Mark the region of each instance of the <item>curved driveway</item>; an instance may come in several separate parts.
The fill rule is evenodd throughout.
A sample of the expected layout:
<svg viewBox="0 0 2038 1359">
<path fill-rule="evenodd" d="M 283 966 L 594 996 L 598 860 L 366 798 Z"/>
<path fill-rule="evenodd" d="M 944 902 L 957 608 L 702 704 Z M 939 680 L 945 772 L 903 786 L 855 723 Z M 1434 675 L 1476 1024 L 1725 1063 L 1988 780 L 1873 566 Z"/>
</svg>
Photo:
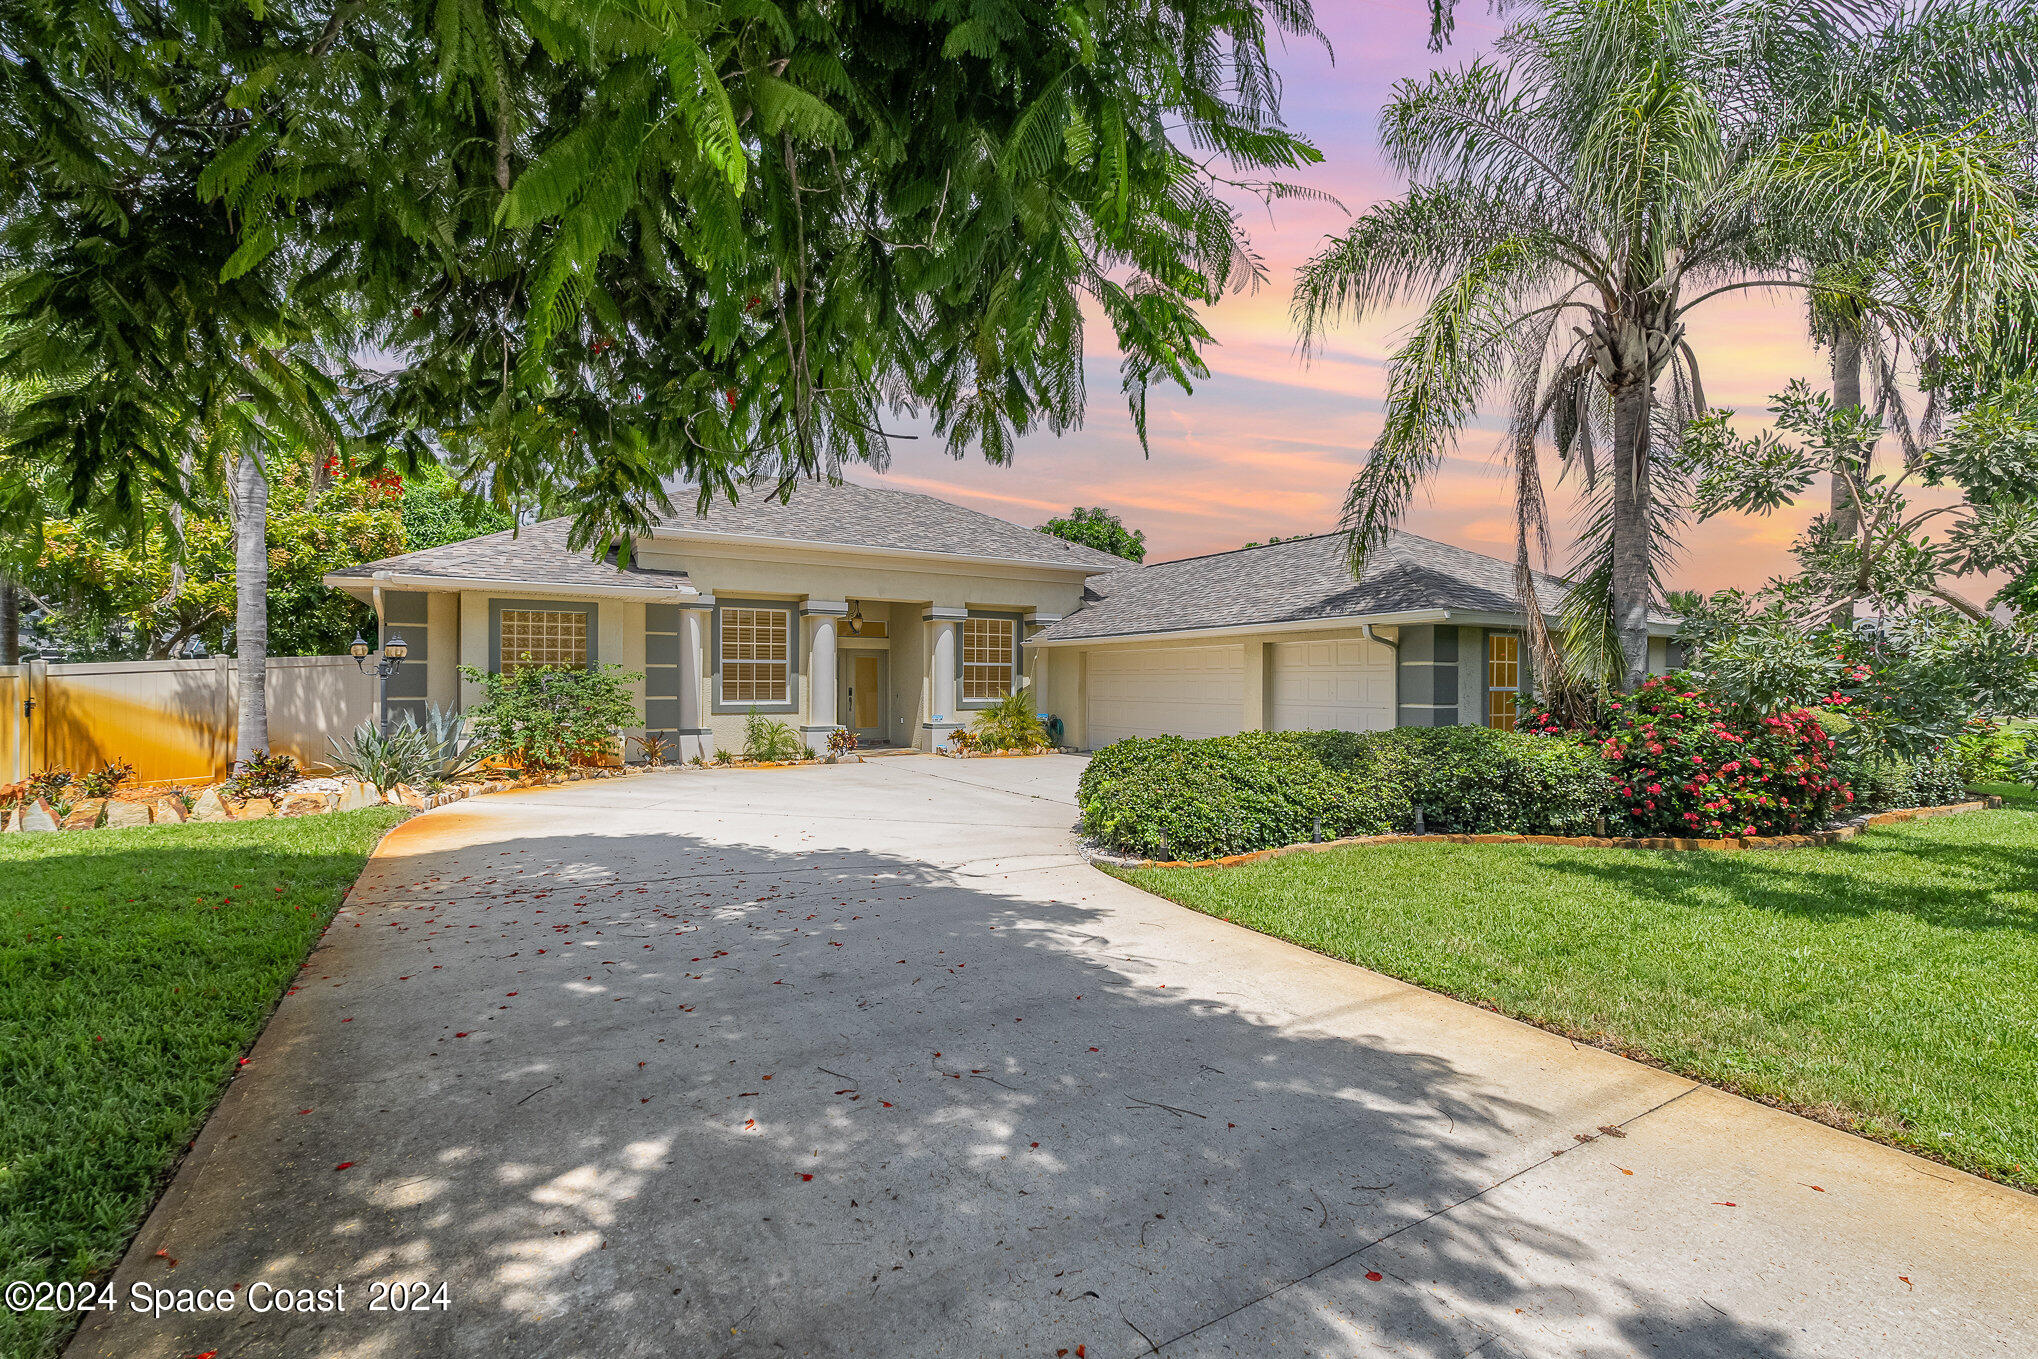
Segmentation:
<svg viewBox="0 0 2038 1359">
<path fill-rule="evenodd" d="M 348 1286 L 344 1313 L 93 1319 L 72 1351 L 86 1356 L 518 1356 L 1473 1355 L 1965 1356 L 2038 1352 L 2038 1201 L 1172 906 L 1096 873 L 1073 852 L 1075 758 L 957 762 L 908 757 L 781 771 L 682 771 L 472 800 L 416 818 L 388 839 L 122 1266 L 120 1284 Z M 446 1305 L 404 1315 L 367 1310 L 376 1279 L 445 1283 Z"/>
</svg>

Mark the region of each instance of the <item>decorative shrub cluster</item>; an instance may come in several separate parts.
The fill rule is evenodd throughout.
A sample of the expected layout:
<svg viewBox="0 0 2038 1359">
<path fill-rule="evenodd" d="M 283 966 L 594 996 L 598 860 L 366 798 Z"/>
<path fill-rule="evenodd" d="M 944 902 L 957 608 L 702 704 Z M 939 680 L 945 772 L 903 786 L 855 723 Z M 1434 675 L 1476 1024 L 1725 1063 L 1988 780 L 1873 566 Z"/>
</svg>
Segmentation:
<svg viewBox="0 0 2038 1359">
<path fill-rule="evenodd" d="M 478 757 L 501 759 L 525 770 L 561 769 L 576 763 L 593 763 L 618 754 L 621 729 L 640 720 L 627 686 L 642 677 L 615 666 L 588 668 L 525 666 L 508 673 L 488 673 L 473 667 L 460 667 L 463 678 L 484 688 L 485 699 L 468 713 L 468 727 Z"/>
<path fill-rule="evenodd" d="M 1364 734 L 1333 732 L 1293 734 L 1329 752 L 1354 741 L 1390 748 L 1399 754 L 1398 764 L 1410 802 L 1423 813 L 1425 830 L 1438 833 L 1591 834 L 1610 799 L 1611 782 L 1604 762 L 1587 742 L 1469 726 L 1400 728 Z"/>
<path fill-rule="evenodd" d="M 765 716 L 753 705 L 747 713 L 745 727 L 744 758 L 759 762 L 791 762 L 803 760 L 811 753 L 799 733 L 786 721 Z"/>
<path fill-rule="evenodd" d="M 73 782 L 75 787 L 82 796 L 99 798 L 110 797 L 119 786 L 132 780 L 135 774 L 135 766 L 130 762 L 115 759 L 98 768 L 78 775 Z"/>
<path fill-rule="evenodd" d="M 1802 833 L 1823 826 L 1835 808 L 1852 802 L 1854 795 L 1833 764 L 1834 741 L 1811 711 L 1799 708 L 1761 717 L 1743 716 L 1694 687 L 1686 674 L 1652 677 L 1632 693 L 1609 700 L 1599 720 L 1590 728 L 1615 782 L 1609 829 L 1616 835 L 1713 837 Z M 1530 729 L 1555 735 L 1558 725 L 1541 712 L 1529 718 Z"/>
<path fill-rule="evenodd" d="M 243 800 L 255 798 L 275 799 L 301 776 L 297 763 L 292 756 L 257 750 L 249 760 L 243 762 L 238 772 L 221 785 L 224 792 L 233 797 Z"/>
<path fill-rule="evenodd" d="M 1866 811 L 1957 803 L 1967 798 L 1966 764 L 1959 752 L 1950 748 L 1910 758 L 1884 752 L 1868 752 L 1851 759 L 1833 759 L 1832 764 L 1854 795 L 1853 808 Z"/>
<path fill-rule="evenodd" d="M 1352 746 L 1345 761 L 1334 764 L 1291 735 L 1251 732 L 1196 741 L 1177 737 L 1128 738 L 1094 755 L 1077 789 L 1087 833 L 1121 852 L 1159 859 L 1215 857 L 1308 840 L 1317 832 L 1325 839 L 1401 830 L 1412 823 L 1411 808 L 1392 754 L 1372 745 Z"/>
<path fill-rule="evenodd" d="M 1048 744 L 1048 733 L 1037 712 L 1033 691 L 1029 688 L 1016 690 L 978 713 L 969 734 L 981 748 L 996 751 L 1028 751 L 1042 749 Z"/>
</svg>

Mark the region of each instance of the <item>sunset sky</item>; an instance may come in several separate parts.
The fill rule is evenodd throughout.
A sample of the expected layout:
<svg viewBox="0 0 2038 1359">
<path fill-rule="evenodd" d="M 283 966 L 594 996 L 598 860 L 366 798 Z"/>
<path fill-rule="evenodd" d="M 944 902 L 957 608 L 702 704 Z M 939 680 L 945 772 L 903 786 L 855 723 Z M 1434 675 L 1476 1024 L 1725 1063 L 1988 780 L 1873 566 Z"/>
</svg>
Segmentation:
<svg viewBox="0 0 2038 1359">
<path fill-rule="evenodd" d="M 1217 343 L 1206 355 L 1213 375 L 1190 395 L 1157 387 L 1150 401 L 1150 457 L 1143 457 L 1128 420 L 1108 330 L 1093 326 L 1089 338 L 1089 408 L 1085 426 L 1063 437 L 1030 437 L 1008 468 L 948 459 L 939 441 L 898 442 L 887 475 L 857 469 L 850 476 L 941 495 L 1018 522 L 1037 523 L 1074 505 L 1104 505 L 1147 534 L 1150 562 L 1221 550 L 1255 539 L 1327 531 L 1379 427 L 1385 363 L 1408 314 L 1343 327 L 1306 367 L 1297 356 L 1287 313 L 1296 267 L 1351 219 L 1329 205 L 1283 204 L 1269 214 L 1255 201 L 1247 218 L 1270 279 L 1260 291 L 1228 298 L 1208 315 Z M 1477 3 L 1460 6 L 1457 41 L 1441 55 L 1427 52 L 1428 8 L 1417 0 L 1319 0 L 1318 14 L 1336 58 L 1312 44 L 1292 44 L 1279 55 L 1287 123 L 1321 148 L 1325 161 L 1300 177 L 1357 212 L 1403 188 L 1377 152 L 1375 122 L 1395 80 L 1472 60 L 1501 28 Z M 1712 402 L 1755 413 L 1794 376 L 1825 381 L 1826 362 L 1805 340 L 1801 300 L 1743 292 L 1710 302 L 1692 319 L 1691 334 Z M 1508 558 L 1513 552 L 1508 492 L 1493 457 L 1501 424 L 1489 417 L 1464 433 L 1459 450 L 1406 523 L 1415 532 Z M 1690 530 L 1674 587 L 1756 586 L 1790 566 L 1786 548 L 1809 513 L 1785 518 L 1724 518 Z M 1552 488 L 1560 535 L 1570 524 L 1566 489 Z M 1569 539 L 1557 538 L 1560 570 Z"/>
</svg>

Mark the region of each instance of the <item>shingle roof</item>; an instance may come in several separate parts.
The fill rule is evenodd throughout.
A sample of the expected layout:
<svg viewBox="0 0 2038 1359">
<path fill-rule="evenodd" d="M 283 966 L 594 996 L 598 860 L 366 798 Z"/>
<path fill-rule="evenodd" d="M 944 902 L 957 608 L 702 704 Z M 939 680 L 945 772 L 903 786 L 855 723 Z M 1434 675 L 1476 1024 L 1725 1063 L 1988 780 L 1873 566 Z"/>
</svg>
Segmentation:
<svg viewBox="0 0 2038 1359">
<path fill-rule="evenodd" d="M 1082 607 L 1046 629 L 1033 640 L 1049 642 L 1286 623 L 1436 609 L 1499 613 L 1519 613 L 1511 562 L 1398 531 L 1368 556 L 1362 579 L 1351 578 L 1343 534 L 1328 534 L 1153 565 L 1091 578 Z M 1537 601 L 1547 615 L 1560 606 L 1570 591 L 1568 581 L 1537 573 Z"/>
<path fill-rule="evenodd" d="M 672 497 L 683 513 L 666 519 L 661 527 L 671 532 L 746 535 L 886 550 L 938 553 L 1098 570 L 1118 570 L 1129 565 L 1123 559 L 927 495 L 854 482 L 799 481 L 785 503 L 770 497 L 769 486 L 747 494 L 734 505 L 718 499 L 704 515 L 693 515 L 681 492 Z"/>
<path fill-rule="evenodd" d="M 562 588 L 598 587 L 668 588 L 677 593 L 693 591 L 685 571 L 647 569 L 633 563 L 628 569 L 617 569 L 613 552 L 607 560 L 596 560 L 586 552 L 569 549 L 566 541 L 570 520 L 563 517 L 327 573 L 327 580 L 371 577 L 380 570 L 411 576 L 527 583 Z"/>
</svg>

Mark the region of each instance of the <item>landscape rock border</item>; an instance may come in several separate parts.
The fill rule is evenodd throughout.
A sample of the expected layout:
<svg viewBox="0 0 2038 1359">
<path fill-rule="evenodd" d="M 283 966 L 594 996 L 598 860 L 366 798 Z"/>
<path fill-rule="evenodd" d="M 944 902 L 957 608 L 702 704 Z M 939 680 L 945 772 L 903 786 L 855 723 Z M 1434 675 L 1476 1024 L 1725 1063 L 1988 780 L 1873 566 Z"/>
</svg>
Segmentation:
<svg viewBox="0 0 2038 1359">
<path fill-rule="evenodd" d="M 1992 795 L 1976 801 L 1864 814 L 1835 827 L 1800 835 L 1711 839 L 1664 837 L 1631 838 L 1501 834 L 1390 834 L 1301 843 L 1209 859 L 1156 861 L 1130 858 L 1086 842 L 1081 852 L 1093 864 L 1125 868 L 1168 868 L 1232 866 L 1280 856 L 1368 845 L 1400 843 L 1517 844 L 1688 852 L 1780 851 L 1822 847 L 1852 839 L 1867 827 L 2001 807 L 2003 799 Z"/>
<path fill-rule="evenodd" d="M 431 794 L 398 783 L 385 794 L 366 782 L 342 780 L 338 792 L 285 793 L 276 799 L 256 798 L 237 800 L 223 794 L 218 783 L 202 789 L 188 810 L 179 794 L 169 791 L 150 798 L 80 799 L 61 820 L 46 799 L 22 799 L 0 804 L 0 833 L 39 833 L 195 822 L 224 822 L 313 815 L 360 809 L 386 803 L 423 811 L 476 795 L 634 774 L 638 769 L 600 766 L 555 773 L 456 784 Z"/>
</svg>

